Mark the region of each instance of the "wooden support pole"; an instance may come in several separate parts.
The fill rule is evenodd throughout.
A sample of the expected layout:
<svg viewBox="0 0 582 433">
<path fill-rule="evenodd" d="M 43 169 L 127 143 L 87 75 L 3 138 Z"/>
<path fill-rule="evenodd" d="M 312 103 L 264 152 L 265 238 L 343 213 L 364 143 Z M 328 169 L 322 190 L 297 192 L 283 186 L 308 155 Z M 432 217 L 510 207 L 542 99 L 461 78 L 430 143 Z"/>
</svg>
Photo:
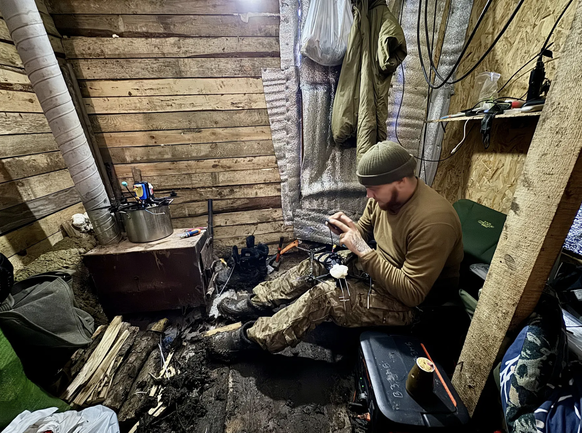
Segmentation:
<svg viewBox="0 0 582 433">
<path fill-rule="evenodd" d="M 507 331 L 527 318 L 534 308 L 544 287 L 553 264 L 561 248 L 582 200 L 582 131 L 579 126 L 582 119 L 582 68 L 582 49 L 582 2 L 580 2 L 558 66 L 557 72 L 529 150 L 507 219 L 495 254 L 453 378 L 453 383 L 472 416 Z"/>
</svg>

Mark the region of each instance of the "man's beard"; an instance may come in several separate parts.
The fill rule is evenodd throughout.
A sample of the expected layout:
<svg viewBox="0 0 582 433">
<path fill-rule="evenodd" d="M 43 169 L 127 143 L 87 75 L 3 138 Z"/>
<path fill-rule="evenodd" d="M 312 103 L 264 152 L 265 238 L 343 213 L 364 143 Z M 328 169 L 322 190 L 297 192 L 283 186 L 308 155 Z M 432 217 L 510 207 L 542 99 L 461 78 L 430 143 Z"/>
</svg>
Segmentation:
<svg viewBox="0 0 582 433">
<path fill-rule="evenodd" d="M 400 205 L 398 201 L 398 193 L 396 189 L 395 188 L 392 192 L 390 199 L 388 202 L 382 204 L 378 203 L 378 207 L 379 206 L 381 210 L 388 211 L 394 211 L 399 209 Z"/>
</svg>

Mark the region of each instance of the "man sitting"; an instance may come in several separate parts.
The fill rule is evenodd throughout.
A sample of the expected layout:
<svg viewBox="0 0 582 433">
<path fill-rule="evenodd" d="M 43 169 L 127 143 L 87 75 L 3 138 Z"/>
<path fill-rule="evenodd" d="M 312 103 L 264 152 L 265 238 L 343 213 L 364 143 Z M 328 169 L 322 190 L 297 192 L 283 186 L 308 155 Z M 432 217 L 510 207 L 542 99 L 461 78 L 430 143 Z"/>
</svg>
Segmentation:
<svg viewBox="0 0 582 433">
<path fill-rule="evenodd" d="M 457 289 L 460 265 L 463 255 L 461 224 L 451 204 L 414 175 L 416 164 L 414 157 L 398 144 L 387 141 L 377 144 L 364 155 L 358 164 L 357 173 L 359 182 L 366 187 L 369 200 L 362 216 L 356 223 L 341 211 L 331 216 L 328 224 L 340 238 L 340 242 L 357 257 L 350 267 L 361 271 L 370 278 L 348 279 L 341 284 L 330 278 L 322 282 L 310 278 L 311 263 L 307 259 L 275 280 L 262 283 L 255 287 L 252 294 L 224 300 L 217 306 L 222 313 L 236 320 L 249 321 L 237 330 L 215 334 L 210 341 L 210 352 L 227 360 L 241 351 L 259 347 L 270 352 L 277 352 L 288 346 L 295 346 L 306 333 L 322 322 L 330 320 L 341 326 L 350 327 L 375 326 L 403 326 L 412 323 L 415 308 L 428 298 L 436 301 L 445 299 Z M 312 269 L 315 276 L 325 275 L 329 270 L 317 261 Z M 372 249 L 367 242 L 376 239 L 376 248 Z M 294 301 L 274 314 L 273 309 Z"/>
</svg>

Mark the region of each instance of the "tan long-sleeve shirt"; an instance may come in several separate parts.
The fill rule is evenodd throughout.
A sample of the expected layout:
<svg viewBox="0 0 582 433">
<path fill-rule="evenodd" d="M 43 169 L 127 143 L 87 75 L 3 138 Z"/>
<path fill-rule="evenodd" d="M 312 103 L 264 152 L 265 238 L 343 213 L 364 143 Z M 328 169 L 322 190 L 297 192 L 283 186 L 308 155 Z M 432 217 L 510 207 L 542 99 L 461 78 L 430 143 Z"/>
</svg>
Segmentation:
<svg viewBox="0 0 582 433">
<path fill-rule="evenodd" d="M 435 284 L 458 280 L 460 265 L 463 258 L 463 251 L 461 226 L 457 213 L 449 202 L 419 179 L 417 187 L 413 195 L 399 210 L 396 214 L 381 210 L 373 199 L 369 200 L 364 213 L 357 223 L 360 232 L 366 241 L 373 236 L 377 243 L 377 248 L 359 259 L 362 268 L 371 276 L 377 291 L 392 296 L 408 307 L 415 307 L 421 303 Z"/>
</svg>

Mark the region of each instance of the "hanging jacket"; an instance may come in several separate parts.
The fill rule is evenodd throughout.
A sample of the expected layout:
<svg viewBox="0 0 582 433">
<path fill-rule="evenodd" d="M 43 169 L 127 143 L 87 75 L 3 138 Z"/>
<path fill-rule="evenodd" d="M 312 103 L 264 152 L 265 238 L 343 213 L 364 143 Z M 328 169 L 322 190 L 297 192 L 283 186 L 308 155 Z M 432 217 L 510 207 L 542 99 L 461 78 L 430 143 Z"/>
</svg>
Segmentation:
<svg viewBox="0 0 582 433">
<path fill-rule="evenodd" d="M 337 145 L 352 146 L 356 137 L 357 159 L 378 142 L 387 140 L 386 122 L 388 113 L 387 102 L 392 75 L 407 55 L 405 38 L 401 27 L 386 5 L 385 0 L 357 0 L 354 9 L 354 20 L 351 30 L 333 105 L 331 126 L 333 138 Z"/>
</svg>

